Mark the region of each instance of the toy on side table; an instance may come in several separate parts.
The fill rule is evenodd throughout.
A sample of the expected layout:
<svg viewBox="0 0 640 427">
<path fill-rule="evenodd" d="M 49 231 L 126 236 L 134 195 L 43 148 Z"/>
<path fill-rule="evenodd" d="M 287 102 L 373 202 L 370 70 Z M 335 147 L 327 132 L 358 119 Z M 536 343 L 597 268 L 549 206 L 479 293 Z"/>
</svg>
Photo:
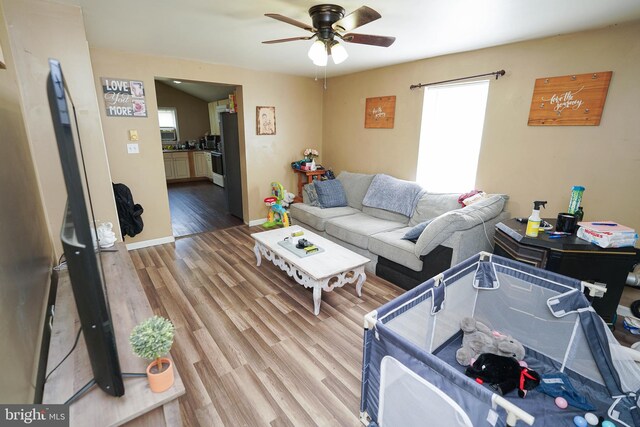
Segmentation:
<svg viewBox="0 0 640 427">
<path fill-rule="evenodd" d="M 271 196 L 264 199 L 264 204 L 270 208 L 266 222 L 262 226 L 265 228 L 271 228 L 278 225 L 286 227 L 290 226 L 290 219 L 288 211 L 286 209 L 291 203 L 295 197 L 293 193 L 287 192 L 279 182 L 271 182 Z"/>
</svg>

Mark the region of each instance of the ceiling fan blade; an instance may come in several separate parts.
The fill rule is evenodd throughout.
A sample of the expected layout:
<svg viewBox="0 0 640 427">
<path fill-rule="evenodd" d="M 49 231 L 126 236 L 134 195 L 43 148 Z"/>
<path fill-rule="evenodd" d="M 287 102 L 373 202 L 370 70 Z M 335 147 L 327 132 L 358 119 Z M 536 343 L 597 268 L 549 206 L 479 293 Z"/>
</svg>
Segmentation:
<svg viewBox="0 0 640 427">
<path fill-rule="evenodd" d="M 347 33 L 342 38 L 345 42 L 362 44 L 378 46 L 383 47 L 388 47 L 392 45 L 395 41 L 395 37 L 382 36 L 376 35 L 370 35 L 354 33 Z"/>
<path fill-rule="evenodd" d="M 286 42 L 302 40 L 308 40 L 316 36 L 314 35 L 306 37 L 297 37 L 289 38 L 279 39 L 264 41 L 261 43 L 266 44 L 273 44 Z"/>
<path fill-rule="evenodd" d="M 336 30 L 343 32 L 347 32 L 381 18 L 381 15 L 373 9 L 366 6 L 362 6 L 346 16 L 334 23 L 332 27 Z"/>
<path fill-rule="evenodd" d="M 265 16 L 281 21 L 312 32 L 315 30 L 309 25 L 293 19 L 279 14 L 270 13 L 266 13 Z"/>
</svg>

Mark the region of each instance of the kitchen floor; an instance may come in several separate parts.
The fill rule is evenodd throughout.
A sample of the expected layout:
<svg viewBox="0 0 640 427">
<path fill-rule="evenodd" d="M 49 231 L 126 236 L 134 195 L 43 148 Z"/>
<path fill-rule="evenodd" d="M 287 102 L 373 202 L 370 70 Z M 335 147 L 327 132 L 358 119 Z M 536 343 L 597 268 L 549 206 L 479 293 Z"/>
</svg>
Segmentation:
<svg viewBox="0 0 640 427">
<path fill-rule="evenodd" d="M 227 210 L 227 204 L 224 189 L 208 181 L 173 183 L 167 184 L 173 233 L 174 237 L 182 237 L 200 233 L 242 225 L 243 221 L 229 214 Z"/>
</svg>

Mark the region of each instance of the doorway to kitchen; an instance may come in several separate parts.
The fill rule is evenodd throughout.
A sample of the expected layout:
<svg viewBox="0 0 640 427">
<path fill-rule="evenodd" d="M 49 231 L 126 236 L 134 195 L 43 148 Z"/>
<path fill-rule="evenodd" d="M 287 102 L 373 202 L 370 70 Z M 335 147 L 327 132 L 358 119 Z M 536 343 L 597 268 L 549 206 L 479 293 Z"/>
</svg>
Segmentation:
<svg viewBox="0 0 640 427">
<path fill-rule="evenodd" d="M 236 108 L 237 86 L 157 77 L 155 83 L 162 148 L 173 235 L 177 238 L 243 224 L 240 168 L 239 135 Z"/>
</svg>

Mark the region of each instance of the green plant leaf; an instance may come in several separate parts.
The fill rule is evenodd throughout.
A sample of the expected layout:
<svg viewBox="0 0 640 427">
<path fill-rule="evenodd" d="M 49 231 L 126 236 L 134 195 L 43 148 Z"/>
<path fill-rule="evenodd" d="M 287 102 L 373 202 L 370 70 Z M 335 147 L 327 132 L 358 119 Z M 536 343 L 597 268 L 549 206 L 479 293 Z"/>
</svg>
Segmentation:
<svg viewBox="0 0 640 427">
<path fill-rule="evenodd" d="M 175 328 L 171 321 L 165 318 L 158 316 L 154 316 L 137 325 L 133 330 L 129 339 L 133 352 L 138 356 L 145 359 L 150 360 L 156 359 L 165 355 L 169 352 L 172 346 L 175 332 Z"/>
</svg>

